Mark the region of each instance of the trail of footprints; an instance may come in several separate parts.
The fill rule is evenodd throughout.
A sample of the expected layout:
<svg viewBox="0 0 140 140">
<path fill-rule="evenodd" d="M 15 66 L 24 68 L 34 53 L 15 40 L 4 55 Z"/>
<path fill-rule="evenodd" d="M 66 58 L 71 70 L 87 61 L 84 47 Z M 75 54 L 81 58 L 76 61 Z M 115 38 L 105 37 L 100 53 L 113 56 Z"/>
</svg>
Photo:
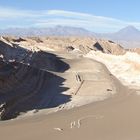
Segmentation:
<svg viewBox="0 0 140 140">
<path fill-rule="evenodd" d="M 82 121 L 83 121 L 89 118 L 102 119 L 105 117 L 102 115 L 86 115 L 88 116 L 84 116 L 75 121 L 72 121 L 70 124 L 70 129 L 73 129 L 78 128 L 79 129 L 82 125 Z M 57 127 L 55 128 L 54 129 L 54 130 L 62 132 L 63 131 L 65 130 L 62 128 Z"/>
</svg>

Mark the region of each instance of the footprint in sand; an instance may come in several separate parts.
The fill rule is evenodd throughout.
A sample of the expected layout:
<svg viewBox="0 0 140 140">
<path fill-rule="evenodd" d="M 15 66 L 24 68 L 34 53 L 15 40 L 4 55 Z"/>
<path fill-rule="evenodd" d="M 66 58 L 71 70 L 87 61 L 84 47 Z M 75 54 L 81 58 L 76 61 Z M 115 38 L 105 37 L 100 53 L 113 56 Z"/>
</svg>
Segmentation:
<svg viewBox="0 0 140 140">
<path fill-rule="evenodd" d="M 72 121 L 70 124 L 70 128 L 72 129 L 73 128 L 80 128 L 82 124 L 82 121 L 89 118 L 101 119 L 105 116 L 99 115 L 87 115 L 89 116 L 85 116 L 80 118 L 76 121 Z"/>
</svg>

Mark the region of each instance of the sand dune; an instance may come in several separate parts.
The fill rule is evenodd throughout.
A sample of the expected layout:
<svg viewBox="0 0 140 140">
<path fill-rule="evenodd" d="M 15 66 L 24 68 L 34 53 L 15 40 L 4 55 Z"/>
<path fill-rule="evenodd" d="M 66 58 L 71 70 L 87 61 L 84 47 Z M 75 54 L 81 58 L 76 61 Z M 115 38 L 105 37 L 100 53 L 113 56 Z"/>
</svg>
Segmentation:
<svg viewBox="0 0 140 140">
<path fill-rule="evenodd" d="M 135 94 L 134 95 L 135 91 L 129 90 L 121 84 L 118 80 L 114 78 L 115 83 L 117 90 L 116 96 L 104 101 L 72 109 L 73 110 L 64 111 L 48 115 L 32 117 L 27 119 L 23 119 L 0 123 L 0 134 L 2 139 L 8 140 L 15 139 L 13 140 L 20 139 L 33 139 L 37 140 L 41 137 L 42 140 L 49 139 L 56 139 L 60 140 L 67 139 L 79 139 L 83 140 L 88 139 L 104 140 L 126 140 L 139 139 L 140 137 L 139 131 L 140 127 L 139 120 L 140 113 L 139 108 L 140 102 L 140 97 Z"/>
<path fill-rule="evenodd" d="M 81 39 L 69 38 L 50 38 L 46 39 L 40 38 L 25 39 L 21 38 L 17 39 L 9 38 L 2 38 L 0 42 L 0 108 L 1 120 L 13 119 L 4 122 L 0 121 L 0 136 L 2 140 L 7 140 L 32 139 L 36 140 L 40 139 L 44 140 L 48 139 L 55 140 L 78 139 L 83 140 L 87 139 L 104 140 L 136 140 L 140 139 L 139 131 L 140 127 L 139 121 L 140 113 L 139 109 L 140 103 L 140 97 L 136 94 L 139 89 L 139 69 L 140 65 L 139 60 L 139 55 L 134 53 L 128 53 L 124 54 L 126 51 L 120 46 L 114 42 L 101 40 L 99 41 L 88 38 Z M 54 41 L 51 46 L 52 39 Z M 49 44 L 45 47 L 48 42 Z"/>
</svg>

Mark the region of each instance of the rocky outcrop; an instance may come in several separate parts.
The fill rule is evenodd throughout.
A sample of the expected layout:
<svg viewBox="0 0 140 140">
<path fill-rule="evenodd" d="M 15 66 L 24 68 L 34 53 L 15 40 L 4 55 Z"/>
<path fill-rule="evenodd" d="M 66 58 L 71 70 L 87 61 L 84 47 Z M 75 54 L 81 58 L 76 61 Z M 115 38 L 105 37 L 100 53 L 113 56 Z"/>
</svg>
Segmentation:
<svg viewBox="0 0 140 140">
<path fill-rule="evenodd" d="M 121 46 L 117 44 L 112 41 L 108 40 L 100 40 L 96 42 L 93 46 L 94 49 L 92 50 L 100 51 L 104 53 L 116 55 L 122 55 L 126 53 L 126 50 Z"/>
<path fill-rule="evenodd" d="M 11 40 L 6 42 L 13 45 L 18 46 L 18 45 L 24 47 L 24 49 L 26 49 L 32 52 L 41 51 L 48 51 L 48 49 L 50 50 L 64 52 L 72 52 L 76 50 L 78 51 L 78 49 L 81 53 L 85 54 L 92 50 L 104 52 L 102 53 L 108 53 L 116 55 L 122 55 L 126 52 L 124 48 L 118 44 L 110 40 L 105 40 L 92 38 L 86 37 L 31 37 L 27 38 L 12 38 L 14 39 L 3 38 L 6 40 Z"/>
<path fill-rule="evenodd" d="M 29 65 L 36 68 L 41 69 L 53 71 L 58 72 L 62 72 L 69 68 L 69 66 L 62 61 L 61 58 L 58 57 L 54 54 L 41 51 L 33 52 L 27 49 L 23 48 L 16 44 L 10 43 L 4 40 L 5 41 L 0 40 L 0 55 L 2 55 L 5 62 L 19 62 L 24 64 Z"/>
</svg>

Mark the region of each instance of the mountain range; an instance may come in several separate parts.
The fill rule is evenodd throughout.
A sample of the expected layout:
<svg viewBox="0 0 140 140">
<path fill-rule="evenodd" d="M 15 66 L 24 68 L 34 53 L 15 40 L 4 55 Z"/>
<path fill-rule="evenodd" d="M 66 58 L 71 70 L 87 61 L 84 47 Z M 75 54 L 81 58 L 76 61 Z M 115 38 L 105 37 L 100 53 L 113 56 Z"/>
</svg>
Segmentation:
<svg viewBox="0 0 140 140">
<path fill-rule="evenodd" d="M 7 35 L 20 36 L 91 36 L 95 35 L 91 32 L 83 28 L 74 27 L 62 26 L 54 26 L 56 27 L 40 28 L 15 28 L 1 29 L 0 31 L 0 35 L 4 35 L 9 36 Z"/>
<path fill-rule="evenodd" d="M 54 26 L 56 27 L 40 28 L 15 28 L 1 29 L 0 31 L 0 35 L 3 36 L 39 36 L 84 36 L 100 38 L 104 39 L 108 39 L 116 42 L 124 47 L 129 48 L 136 48 L 140 47 L 140 31 L 133 26 L 128 26 L 122 29 L 117 32 L 111 33 L 98 33 L 92 32 L 82 28 L 73 27 L 63 26 Z"/>
</svg>

